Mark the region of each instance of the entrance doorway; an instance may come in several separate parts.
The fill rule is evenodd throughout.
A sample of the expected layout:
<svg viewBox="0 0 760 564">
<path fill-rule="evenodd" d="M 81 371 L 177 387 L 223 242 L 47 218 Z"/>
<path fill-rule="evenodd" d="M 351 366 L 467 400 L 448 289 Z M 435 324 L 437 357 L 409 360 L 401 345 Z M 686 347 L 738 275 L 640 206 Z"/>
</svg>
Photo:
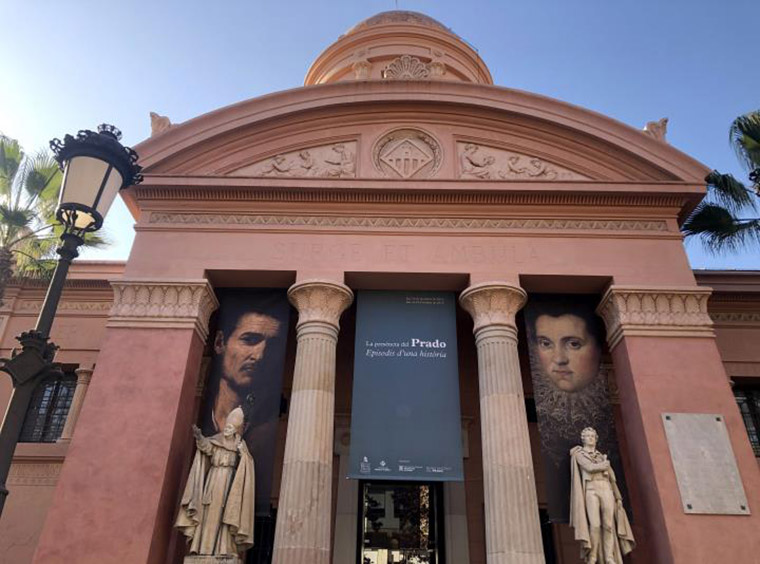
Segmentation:
<svg viewBox="0 0 760 564">
<path fill-rule="evenodd" d="M 442 483 L 391 482 L 360 482 L 359 564 L 445 564 L 443 529 Z"/>
</svg>

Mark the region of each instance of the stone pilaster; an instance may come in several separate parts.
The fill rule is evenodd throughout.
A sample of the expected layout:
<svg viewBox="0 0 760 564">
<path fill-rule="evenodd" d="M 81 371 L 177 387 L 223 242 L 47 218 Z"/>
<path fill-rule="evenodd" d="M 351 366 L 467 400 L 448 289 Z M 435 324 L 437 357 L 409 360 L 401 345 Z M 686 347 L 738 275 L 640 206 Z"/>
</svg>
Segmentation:
<svg viewBox="0 0 760 564">
<path fill-rule="evenodd" d="M 288 292 L 289 299 L 299 312 L 297 328 L 297 347 L 278 510 L 273 559 L 273 564 L 329 564 L 330 558 L 331 490 L 332 474 L 336 348 L 340 315 L 353 301 L 353 294 L 349 288 L 340 283 L 318 280 L 310 280 L 295 284 Z"/>
<path fill-rule="evenodd" d="M 105 564 L 128 562 L 147 564 L 166 562 L 176 538 L 172 528 L 182 491 L 179 487 L 185 477 L 193 446 L 190 428 L 195 419 L 195 391 L 211 314 L 218 302 L 207 280 L 127 280 L 113 281 L 114 300 L 92 379 L 76 423 L 76 431 L 47 513 L 49 517 L 40 535 L 33 561 L 38 564 L 63 561 Z M 124 523 L 130 523 L 129 543 L 122 542 Z M 98 471 L 93 472 L 94 460 Z"/>
<path fill-rule="evenodd" d="M 703 337 L 714 338 L 713 324 L 707 310 L 707 303 L 712 290 L 704 287 L 683 287 L 641 288 L 612 285 L 605 293 L 596 312 L 603 318 L 607 328 L 607 335 L 610 349 L 614 348 L 624 336 Z"/>
<path fill-rule="evenodd" d="M 67 442 L 71 440 L 87 391 L 93 372 L 93 368 L 79 367 L 75 372 L 77 379 L 76 386 L 65 424 L 59 442 Z"/>
<path fill-rule="evenodd" d="M 526 294 L 521 288 L 499 282 L 477 284 L 465 290 L 460 297 L 461 306 L 472 316 L 478 356 L 486 534 L 486 555 L 488 564 L 544 564 L 544 559 L 528 427 L 518 356 L 515 314 L 526 302 Z"/>
</svg>

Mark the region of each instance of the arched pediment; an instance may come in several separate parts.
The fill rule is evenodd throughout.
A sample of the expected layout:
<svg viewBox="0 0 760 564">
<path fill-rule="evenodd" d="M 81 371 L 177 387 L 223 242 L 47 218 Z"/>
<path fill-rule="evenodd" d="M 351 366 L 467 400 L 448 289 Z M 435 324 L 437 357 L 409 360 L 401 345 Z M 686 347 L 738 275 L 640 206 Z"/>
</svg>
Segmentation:
<svg viewBox="0 0 760 564">
<path fill-rule="evenodd" d="M 415 81 L 378 82 L 372 81 L 331 84 L 294 89 L 240 102 L 180 124 L 136 146 L 146 175 L 238 177 L 357 178 L 394 180 L 519 181 L 683 182 L 700 185 L 709 169 L 671 146 L 613 119 L 560 101 L 520 91 L 486 85 Z"/>
</svg>

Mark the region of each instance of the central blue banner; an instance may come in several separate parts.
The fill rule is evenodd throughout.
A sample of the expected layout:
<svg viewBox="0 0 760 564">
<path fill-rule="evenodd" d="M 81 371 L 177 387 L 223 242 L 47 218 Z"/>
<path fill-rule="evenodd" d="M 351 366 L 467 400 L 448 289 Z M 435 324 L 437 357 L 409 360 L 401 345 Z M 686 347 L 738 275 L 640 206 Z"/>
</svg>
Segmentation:
<svg viewBox="0 0 760 564">
<path fill-rule="evenodd" d="M 463 481 L 456 327 L 456 300 L 454 292 L 359 291 L 357 298 L 357 313 L 352 411 L 349 477 L 363 479 L 434 481 Z"/>
</svg>

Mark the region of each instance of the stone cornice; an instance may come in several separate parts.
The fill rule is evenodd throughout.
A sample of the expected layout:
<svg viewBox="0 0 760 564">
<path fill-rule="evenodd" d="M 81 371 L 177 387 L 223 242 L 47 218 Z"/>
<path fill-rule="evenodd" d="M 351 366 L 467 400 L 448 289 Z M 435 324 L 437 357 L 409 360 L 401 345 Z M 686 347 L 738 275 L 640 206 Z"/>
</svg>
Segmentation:
<svg viewBox="0 0 760 564">
<path fill-rule="evenodd" d="M 106 279 L 66 279 L 64 286 L 65 289 L 81 289 L 110 290 L 111 285 Z M 14 287 L 36 289 L 47 289 L 50 283 L 50 279 L 41 277 L 13 277 L 8 283 L 8 287 Z"/>
<path fill-rule="evenodd" d="M 332 327 L 336 332 L 339 328 L 339 320 L 342 313 L 352 303 L 354 296 L 352 291 L 345 285 L 337 282 L 322 280 L 304 280 L 293 285 L 288 291 L 288 297 L 291 303 L 299 312 L 297 327 L 299 329 L 308 324 L 325 324 Z"/>
<path fill-rule="evenodd" d="M 524 305 L 527 299 L 527 294 L 522 288 L 501 282 L 487 282 L 474 285 L 464 290 L 460 295 L 459 300 L 461 305 L 472 317 L 474 321 L 474 330 L 476 334 L 483 329 L 494 327 L 505 327 L 515 331 L 515 315 Z"/>
<path fill-rule="evenodd" d="M 756 325 L 760 326 L 760 312 L 756 311 L 734 311 L 732 312 L 710 312 L 710 317 L 716 325 L 725 326 L 736 325 L 745 326 L 749 325 L 751 326 Z"/>
<path fill-rule="evenodd" d="M 111 327 L 168 328 L 194 328 L 204 342 L 208 334 L 208 325 L 210 317 L 219 304 L 212 287 L 207 280 L 177 280 L 159 281 L 134 279 L 113 281 L 114 300 L 107 326 Z"/>
<path fill-rule="evenodd" d="M 373 203 L 406 204 L 492 205 L 625 207 L 670 208 L 679 209 L 690 199 L 702 197 L 689 185 L 674 183 L 641 186 L 642 191 L 630 191 L 631 184 L 619 185 L 620 192 L 616 192 L 610 183 L 556 182 L 550 187 L 537 182 L 535 189 L 522 191 L 519 182 L 458 181 L 451 185 L 431 183 L 431 187 L 408 189 L 393 188 L 374 182 L 367 182 L 367 188 L 357 188 L 358 181 L 353 181 L 340 188 L 334 186 L 339 182 L 301 181 L 309 188 L 293 186 L 293 180 L 269 179 L 267 185 L 260 179 L 250 179 L 252 185 L 239 185 L 247 179 L 210 178 L 200 178 L 207 185 L 198 186 L 185 183 L 179 178 L 180 184 L 148 185 L 130 188 L 130 192 L 138 202 L 164 201 L 307 202 L 373 204 Z M 558 189 L 557 184 L 566 184 L 567 191 Z M 674 189 L 675 193 L 667 193 L 665 186 Z M 461 189 L 471 183 L 471 189 Z M 597 193 L 586 193 L 596 188 Z"/>
<path fill-rule="evenodd" d="M 611 286 L 604 295 L 596 312 L 603 318 L 607 327 L 607 337 L 611 349 L 623 338 L 629 336 L 679 337 L 714 337 L 712 322 L 707 310 L 707 303 L 711 292 L 710 288 L 694 287 L 659 287 L 647 288 L 624 286 Z"/>
</svg>

